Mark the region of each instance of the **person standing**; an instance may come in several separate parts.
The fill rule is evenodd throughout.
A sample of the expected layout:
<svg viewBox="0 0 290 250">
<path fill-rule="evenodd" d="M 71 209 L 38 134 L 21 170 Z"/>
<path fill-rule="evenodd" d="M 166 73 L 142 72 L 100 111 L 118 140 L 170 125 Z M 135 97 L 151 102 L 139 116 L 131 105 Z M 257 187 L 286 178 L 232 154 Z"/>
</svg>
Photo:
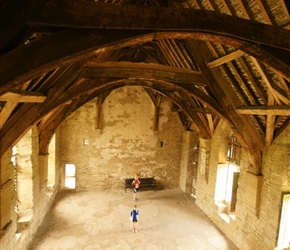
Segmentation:
<svg viewBox="0 0 290 250">
<path fill-rule="evenodd" d="M 137 205 L 136 203 L 133 209 L 130 214 L 130 216 L 132 219 L 133 232 L 136 233 L 137 233 L 137 226 L 138 220 L 139 210 L 137 209 Z"/>
<path fill-rule="evenodd" d="M 137 201 L 137 199 L 136 197 L 138 190 L 139 192 L 140 182 L 138 178 L 136 174 L 133 181 L 132 180 L 133 192 L 133 200 L 136 201 Z"/>
</svg>

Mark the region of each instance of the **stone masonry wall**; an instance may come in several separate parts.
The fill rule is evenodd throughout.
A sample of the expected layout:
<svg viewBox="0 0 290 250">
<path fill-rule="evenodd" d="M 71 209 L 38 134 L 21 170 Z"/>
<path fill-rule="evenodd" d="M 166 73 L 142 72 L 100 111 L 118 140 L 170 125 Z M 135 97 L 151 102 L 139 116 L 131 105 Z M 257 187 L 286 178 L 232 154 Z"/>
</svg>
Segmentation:
<svg viewBox="0 0 290 250">
<path fill-rule="evenodd" d="M 29 130 L 17 144 L 18 152 L 18 164 L 21 165 L 19 176 L 19 187 L 21 190 L 16 191 L 14 187 L 14 167 L 11 161 L 12 152 L 12 148 L 6 151 L 4 155 L 1 159 L 1 185 L 11 178 L 12 182 L 12 188 L 7 196 L 1 193 L 1 207 L 9 208 L 10 213 L 5 212 L 2 218 L 2 210 L 1 213 L 1 219 L 7 217 L 8 215 L 11 222 L 5 230 L 1 231 L 0 248 L 4 250 L 18 250 L 27 249 L 29 244 L 53 202 L 59 188 L 59 185 L 55 185 L 53 192 L 50 192 L 48 197 L 46 187 L 40 190 L 39 179 L 39 167 L 40 169 L 38 158 L 38 141 L 39 141 L 37 128 L 34 126 Z M 17 196 L 19 196 L 20 200 L 19 213 L 16 213 L 15 208 Z"/>
<path fill-rule="evenodd" d="M 171 104 L 163 97 L 159 117 L 159 131 L 153 131 L 155 108 L 150 98 L 143 88 L 139 87 L 123 87 L 110 93 L 104 102 L 102 108 L 102 116 L 101 123 L 102 129 L 96 129 L 97 111 L 96 100 L 93 100 L 80 108 L 71 115 L 59 128 L 58 133 L 59 163 L 61 168 L 64 168 L 65 164 L 75 164 L 76 168 L 76 190 L 103 189 L 120 189 L 124 188 L 124 178 L 131 178 L 136 174 L 140 177 L 149 177 L 154 176 L 157 181 L 158 188 L 173 188 L 178 187 L 183 128 L 179 120 L 178 114 L 171 111 Z M 87 146 L 83 145 L 84 139 L 88 142 Z"/>
<path fill-rule="evenodd" d="M 247 155 L 243 149 L 241 153 L 240 170 L 240 176 L 238 184 L 237 202 L 236 206 L 235 219 L 229 217 L 229 223 L 217 213 L 218 209 L 214 201 L 217 168 L 218 164 L 223 162 L 222 158 L 220 154 L 225 152 L 228 142 L 229 137 L 232 133 L 229 126 L 225 122 L 221 122 L 218 126 L 212 139 L 209 164 L 209 175 L 208 182 L 205 181 L 202 175 L 198 175 L 196 203 L 223 232 L 242 250 L 251 250 L 255 249 L 272 250 L 276 247 L 281 205 L 282 191 L 290 191 L 289 174 L 290 151 L 289 150 L 290 126 L 274 140 L 269 149 L 266 149 L 263 155 L 262 170 L 262 181 L 260 193 L 258 191 L 259 203 L 258 210 L 254 211 L 249 205 L 247 201 L 249 199 L 247 189 L 249 175 L 248 171 L 248 164 Z"/>
</svg>

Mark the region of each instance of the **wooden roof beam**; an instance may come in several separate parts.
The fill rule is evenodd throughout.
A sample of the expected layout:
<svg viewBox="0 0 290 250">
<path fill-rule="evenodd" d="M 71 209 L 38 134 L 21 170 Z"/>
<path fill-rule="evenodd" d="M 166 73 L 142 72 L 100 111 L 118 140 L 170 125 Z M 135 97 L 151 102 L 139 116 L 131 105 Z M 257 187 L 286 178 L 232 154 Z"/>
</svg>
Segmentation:
<svg viewBox="0 0 290 250">
<path fill-rule="evenodd" d="M 278 77 L 280 82 L 284 89 L 286 93 L 286 94 L 290 100 L 290 86 L 289 88 L 283 77 L 277 72 L 276 73 L 277 77 Z"/>
<path fill-rule="evenodd" d="M 14 102 L 18 103 L 23 102 L 28 102 L 39 103 L 43 102 L 46 98 L 46 96 L 41 93 L 28 91 L 18 90 L 13 90 L 15 91 L 10 91 L 0 96 L 0 101 L 7 102 Z"/>
<path fill-rule="evenodd" d="M 203 77 L 200 72 L 184 68 L 179 68 L 157 64 L 151 63 L 143 63 L 121 62 L 115 62 L 93 63 L 91 62 L 85 67 L 79 75 L 79 77 L 87 78 L 102 77 L 130 78 L 131 77 L 136 78 L 153 79 L 162 80 L 170 82 L 175 82 L 192 84 L 197 85 L 205 85 L 205 81 Z"/>
<path fill-rule="evenodd" d="M 50 141 L 59 125 L 73 112 L 83 104 L 82 99 L 75 99 L 68 103 L 65 103 L 65 105 L 61 105 L 55 109 L 52 113 L 38 124 L 39 134 L 39 154 L 47 154 Z"/>
<path fill-rule="evenodd" d="M 242 39 L 242 40 L 290 50 L 290 42 L 286 40 L 290 37 L 290 32 L 286 30 L 257 22 L 253 22 L 246 19 L 235 17 L 217 12 L 202 10 L 179 8 L 167 8 L 157 7 L 145 8 L 142 6 L 124 5 L 99 3 L 88 1 L 82 1 L 76 2 L 73 0 L 52 0 L 42 5 L 29 17 L 27 17 L 27 21 L 31 26 L 36 25 L 92 29 L 114 29 L 137 30 L 166 31 L 195 32 L 200 31 L 226 35 L 231 38 Z"/>
<path fill-rule="evenodd" d="M 236 112 L 240 114 L 255 115 L 266 115 L 285 116 L 290 116 L 290 105 L 282 105 L 280 106 L 256 106 L 240 107 L 236 109 Z"/>
<path fill-rule="evenodd" d="M 250 90 L 246 85 L 242 76 L 238 71 L 239 71 L 239 67 L 231 61 L 230 60 L 227 64 L 221 65 L 222 70 L 226 73 L 228 78 L 231 79 L 231 82 L 235 88 L 235 90 L 238 92 L 234 94 L 238 97 L 240 97 L 241 102 L 245 104 L 246 105 L 252 104 L 257 105 L 256 101 L 250 92 Z M 252 117 L 252 118 L 261 131 L 264 132 L 264 128 L 256 117 Z M 208 46 L 212 46 L 211 47 L 212 54 L 213 52 L 217 58 L 218 56 L 218 52 L 212 44 L 208 43 Z M 221 46 L 222 53 L 226 54 L 226 50 L 225 46 Z M 226 91 L 225 89 L 226 92 L 230 92 L 231 90 Z M 227 88 L 226 86 L 222 88 Z M 246 91 L 246 93 L 243 92 Z M 241 88 L 243 87 L 244 89 Z M 249 98 L 250 100 L 247 99 Z"/>
<path fill-rule="evenodd" d="M 272 87 L 270 81 L 270 80 L 263 70 L 262 67 L 256 58 L 252 58 L 252 60 L 261 76 L 263 80 L 266 84 L 268 88 L 269 92 L 267 93 L 271 94 L 278 105 L 281 105 L 281 102 L 275 91 Z"/>
<path fill-rule="evenodd" d="M 230 119 L 227 120 L 234 131 L 238 135 L 241 142 L 248 154 L 249 160 L 253 168 L 249 169 L 252 173 L 257 174 L 261 173 L 262 160 L 261 156 L 264 145 L 253 123 L 248 119 L 242 119 L 245 118 L 235 112 L 235 107 L 232 99 L 235 96 L 229 96 L 228 89 L 225 89 L 224 78 L 223 80 L 219 72 L 214 69 L 209 69 L 204 65 L 204 61 L 209 61 L 212 56 L 208 50 L 204 43 L 199 42 L 192 42 L 191 49 L 195 54 L 195 58 L 205 78 L 208 82 L 209 87 L 212 89 L 216 97 L 221 104 Z"/>
<path fill-rule="evenodd" d="M 184 103 L 186 98 L 185 96 L 178 97 L 171 92 L 165 92 L 166 96 L 178 105 L 192 122 L 198 127 L 200 137 L 206 139 L 212 138 L 211 137 L 210 132 L 208 127 L 206 121 L 195 112 L 192 110 Z"/>
<path fill-rule="evenodd" d="M 8 102 L 4 105 L 3 109 L 0 112 L 0 129 L 2 128 L 5 123 L 8 119 L 10 115 L 14 109 L 17 105 L 19 103 L 15 102 Z"/>
<path fill-rule="evenodd" d="M 26 102 L 39 103 L 43 102 L 46 98 L 43 94 L 35 92 L 26 91 L 22 90 L 14 90 L 16 91 L 11 91 L 6 93 L 1 96 L 0 97 L 0 101 L 6 102 L 3 108 L 0 112 L 0 129 L 2 128 L 17 105 L 21 102 Z"/>
<path fill-rule="evenodd" d="M 43 75 L 47 71 L 54 69 L 69 62 L 76 61 L 101 52 L 114 49 L 114 50 L 125 47 L 150 41 L 169 38 L 188 39 L 196 39 L 216 41 L 225 44 L 230 44 L 238 47 L 246 45 L 244 39 L 239 41 L 234 38 L 225 38 L 216 33 L 216 35 L 204 33 L 171 32 L 167 33 L 161 32 L 135 31 L 113 31 L 105 30 L 99 33 L 95 30 L 85 29 L 70 29 L 50 35 L 13 51 L 4 55 L 0 56 L 0 61 L 6 61 L 0 69 L 1 78 L 0 79 L 0 94 L 6 92 L 24 82 L 32 78 Z M 259 46 L 250 45 L 254 48 L 243 47 L 242 50 L 253 56 L 257 56 L 259 60 L 275 69 L 286 79 L 290 78 L 290 64 L 286 64 L 275 57 L 275 55 L 261 50 Z M 290 41 L 290 31 L 288 40 L 283 34 L 279 39 L 279 31 L 276 31 L 275 38 L 282 41 Z M 24 67 L 20 67 L 23 61 L 27 60 L 28 57 L 31 58 Z M 47 55 L 47 51 L 54 51 L 54 53 Z M 68 46 L 67 40 L 73 41 Z M 289 51 L 290 49 L 290 42 L 289 43 Z"/>
<path fill-rule="evenodd" d="M 214 132 L 214 126 L 212 116 L 211 114 L 206 114 L 207 122 L 208 120 L 208 125 L 211 136 L 213 136 Z"/>
<path fill-rule="evenodd" d="M 53 109 L 62 104 L 72 99 L 70 98 L 66 100 L 60 100 L 61 96 L 65 91 L 72 82 L 77 77 L 78 73 L 82 70 L 84 64 L 82 61 L 77 63 L 73 63 L 65 73 L 58 80 L 54 85 L 54 87 L 47 97 L 44 102 L 36 104 L 26 103 L 20 107 L 20 108 L 4 125 L 0 131 L 0 142 L 1 146 L 0 151 L 0 156 L 27 131 L 30 127 L 38 122 Z"/>
<path fill-rule="evenodd" d="M 257 79 L 253 77 L 253 70 L 250 66 L 248 62 L 245 58 L 241 58 L 240 57 L 239 62 L 242 66 L 246 73 L 247 77 L 251 83 L 251 84 L 254 88 L 257 94 L 257 97 L 261 99 L 263 100 L 261 101 L 265 104 L 267 103 L 267 99 L 263 89 L 260 83 Z"/>
<path fill-rule="evenodd" d="M 236 50 L 236 51 L 230 53 L 224 56 L 220 57 L 217 59 L 211 61 L 207 63 L 207 66 L 211 68 L 216 67 L 229 62 L 233 60 L 237 59 L 245 55 L 246 54 L 245 52 L 240 50 Z"/>
<path fill-rule="evenodd" d="M 265 147 L 268 148 L 271 144 L 273 139 L 274 133 L 275 116 L 273 115 L 267 115 L 266 124 L 266 128 L 265 143 Z M 275 102 L 273 97 L 272 95 L 268 95 L 268 106 L 270 106 L 274 105 Z M 268 92 L 270 92 L 269 89 Z"/>
</svg>

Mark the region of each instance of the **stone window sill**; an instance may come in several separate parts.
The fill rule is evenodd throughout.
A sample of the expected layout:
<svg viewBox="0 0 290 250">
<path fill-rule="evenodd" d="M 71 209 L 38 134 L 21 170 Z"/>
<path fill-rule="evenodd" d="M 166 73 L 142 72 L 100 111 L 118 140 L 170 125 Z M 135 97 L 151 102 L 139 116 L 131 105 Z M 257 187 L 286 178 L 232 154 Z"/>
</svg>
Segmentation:
<svg viewBox="0 0 290 250">
<path fill-rule="evenodd" d="M 228 214 L 227 211 L 227 207 L 224 203 L 220 202 L 216 202 L 217 210 L 219 217 L 225 221 L 225 222 L 229 224 L 230 222 L 230 220 L 235 220 L 235 214 Z"/>
</svg>

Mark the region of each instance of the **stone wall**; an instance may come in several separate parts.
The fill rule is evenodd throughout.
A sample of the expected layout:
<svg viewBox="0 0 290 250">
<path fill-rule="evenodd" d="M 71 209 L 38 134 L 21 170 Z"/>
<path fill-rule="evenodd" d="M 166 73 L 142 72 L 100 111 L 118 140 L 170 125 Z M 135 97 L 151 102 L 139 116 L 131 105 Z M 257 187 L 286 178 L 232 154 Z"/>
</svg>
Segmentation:
<svg viewBox="0 0 290 250">
<path fill-rule="evenodd" d="M 31 209 L 31 216 L 21 224 L 19 219 L 23 219 L 22 214 L 15 213 L 16 195 L 13 184 L 14 167 L 11 161 L 11 148 L 7 151 L 1 159 L 1 228 L 8 225 L 1 233 L 0 246 L 6 250 L 26 249 L 29 243 L 45 216 L 62 184 L 65 164 L 76 164 L 76 190 L 87 190 L 124 189 L 124 178 L 132 177 L 137 173 L 139 177 L 154 176 L 157 180 L 158 189 L 180 188 L 186 192 L 190 192 L 190 187 L 193 176 L 193 147 L 197 141 L 196 132 L 184 131 L 177 113 L 172 111 L 170 102 L 164 98 L 160 107 L 158 132 L 154 130 L 155 107 L 145 90 L 140 87 L 125 87 L 113 91 L 105 100 L 102 106 L 101 129 L 97 129 L 97 101 L 93 100 L 80 108 L 69 117 L 58 129 L 55 144 L 51 151 L 55 154 L 56 169 L 55 174 L 55 185 L 47 188 L 43 167 L 47 167 L 48 155 L 38 156 L 38 129 L 34 127 L 17 143 L 23 160 L 18 162 L 25 169 L 24 174 L 30 174 L 29 183 L 24 184 L 22 198 L 30 200 L 23 200 L 22 210 Z M 217 169 L 219 163 L 225 163 L 229 140 L 232 133 L 230 128 L 225 122 L 221 121 L 216 130 L 212 139 L 199 139 L 199 157 L 197 178 L 195 183 L 196 195 L 196 203 L 215 224 L 242 250 L 250 250 L 255 249 L 272 250 L 276 247 L 281 205 L 282 192 L 290 192 L 290 152 L 289 148 L 290 126 L 287 127 L 263 154 L 262 176 L 255 176 L 248 173 L 249 163 L 245 151 L 241 149 L 240 172 L 238 186 L 236 210 L 233 217 L 220 212 L 218 206 L 214 200 L 215 196 Z M 85 139 L 88 145 L 83 145 Z M 48 184 L 54 183 L 53 179 Z"/>
<path fill-rule="evenodd" d="M 17 149 L 17 163 L 15 168 L 11 161 L 12 148 L 6 151 L 4 155 L 1 159 L 1 185 L 11 179 L 12 184 L 6 197 L 1 191 L 1 223 L 7 223 L 6 221 L 11 222 L 1 232 L 0 244 L 2 250 L 19 250 L 26 249 L 44 218 L 47 212 L 50 208 L 59 189 L 60 185 L 55 185 L 53 192 L 48 193 L 45 185 L 40 188 L 39 177 L 40 168 L 38 150 L 38 132 L 36 127 L 34 125 L 22 138 L 16 145 Z M 18 189 L 15 190 L 14 181 L 14 168 L 18 169 Z M 18 202 L 18 211 L 14 208 Z M 5 211 L 3 211 L 3 207 L 6 207 Z M 6 210 L 10 210 L 9 214 Z"/>
<path fill-rule="evenodd" d="M 69 117 L 60 127 L 58 131 L 59 162 L 60 167 L 64 168 L 65 164 L 75 164 L 76 168 L 76 190 L 103 189 L 120 189 L 124 188 L 124 178 L 131 178 L 136 174 L 140 177 L 149 177 L 154 176 L 157 181 L 157 188 L 174 188 L 179 186 L 179 174 L 182 145 L 182 138 L 183 128 L 176 112 L 171 111 L 171 103 L 164 98 L 162 100 L 159 116 L 159 127 L 158 131 L 154 131 L 154 126 L 155 108 L 150 98 L 143 88 L 139 87 L 125 87 L 112 91 L 102 104 L 102 110 L 101 129 L 96 129 L 97 113 L 97 100 L 93 100 L 80 108 Z M 89 145 L 83 145 L 84 139 Z"/>
<path fill-rule="evenodd" d="M 246 153 L 243 149 L 241 153 L 240 170 L 240 176 L 238 186 L 237 202 L 235 214 L 235 217 L 229 217 L 225 218 L 224 214 L 218 213 L 218 207 L 215 203 L 214 199 L 215 191 L 217 168 L 218 164 L 226 162 L 222 155 L 225 155 L 230 135 L 233 133 L 225 122 L 221 122 L 218 126 L 212 139 L 209 160 L 209 173 L 207 182 L 202 174 L 198 173 L 196 203 L 221 230 L 242 250 L 252 250 L 254 249 L 273 250 L 277 243 L 277 237 L 281 206 L 282 191 L 290 191 L 289 174 L 289 165 L 290 153 L 289 148 L 290 126 L 274 141 L 270 148 L 266 149 L 263 155 L 262 170 L 262 176 L 254 176 L 248 173 L 249 164 Z M 254 185 L 259 185 L 259 179 L 261 187 L 255 194 L 249 191 L 250 179 L 254 180 Z M 252 202 L 257 202 L 257 209 L 253 208 Z"/>
</svg>

